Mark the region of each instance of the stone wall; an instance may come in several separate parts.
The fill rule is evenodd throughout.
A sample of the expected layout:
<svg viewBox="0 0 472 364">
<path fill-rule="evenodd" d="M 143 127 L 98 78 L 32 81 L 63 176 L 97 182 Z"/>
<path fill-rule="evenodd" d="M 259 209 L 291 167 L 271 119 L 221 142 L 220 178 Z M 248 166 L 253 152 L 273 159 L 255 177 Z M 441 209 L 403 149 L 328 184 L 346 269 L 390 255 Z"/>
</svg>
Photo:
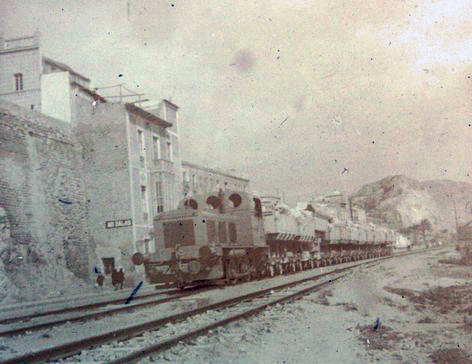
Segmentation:
<svg viewBox="0 0 472 364">
<path fill-rule="evenodd" d="M 73 284 L 81 285 L 89 276 L 87 224 L 87 216 L 85 202 L 85 186 L 82 167 L 82 148 L 75 140 L 68 124 L 34 112 L 30 112 L 5 101 L 0 101 L 0 206 L 3 210 L 10 233 L 2 242 L 1 260 L 8 278 L 27 298 L 42 297 L 53 289 L 60 290 L 71 289 Z"/>
</svg>

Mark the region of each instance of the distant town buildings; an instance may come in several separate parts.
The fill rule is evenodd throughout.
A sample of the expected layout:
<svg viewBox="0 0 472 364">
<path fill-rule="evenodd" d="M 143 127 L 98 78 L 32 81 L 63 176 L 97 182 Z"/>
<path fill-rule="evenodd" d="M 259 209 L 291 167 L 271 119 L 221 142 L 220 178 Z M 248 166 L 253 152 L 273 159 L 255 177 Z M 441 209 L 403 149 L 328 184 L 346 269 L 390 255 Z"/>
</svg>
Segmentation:
<svg viewBox="0 0 472 364">
<path fill-rule="evenodd" d="M 60 153 L 49 152 L 49 164 L 61 166 L 59 179 L 65 183 L 49 186 L 48 193 L 55 197 L 80 187 L 80 193 L 73 198 L 55 198 L 61 201 L 59 207 L 73 205 L 76 212 L 80 211 L 82 228 L 74 237 L 75 251 L 89 251 L 88 267 L 83 266 L 88 259 L 79 259 L 81 266 L 73 268 L 83 276 L 84 268 L 92 277 L 96 267 L 107 274 L 121 266 L 127 271 L 134 270 L 130 257 L 137 251 L 144 253 L 154 252 L 153 217 L 157 214 L 177 207 L 180 200 L 185 196 L 219 190 L 248 191 L 249 180 L 238 177 L 216 170 L 181 161 L 181 147 L 179 141 L 178 105 L 169 100 L 164 100 L 155 107 L 149 108 L 140 106 L 145 100 L 138 99 L 125 102 L 123 97 L 103 96 L 91 89 L 91 80 L 64 64 L 41 55 L 39 32 L 31 36 L 12 39 L 0 39 L 0 98 L 20 106 L 24 111 L 20 112 L 6 103 L 1 104 L 2 108 L 12 110 L 2 114 L 4 123 L 11 119 L 16 125 L 22 117 L 40 125 L 51 124 L 55 118 L 61 121 L 54 124 L 54 131 L 45 131 L 45 139 L 33 139 L 37 129 L 10 132 L 4 142 L 13 145 L 11 139 L 20 132 L 23 144 L 48 142 L 49 134 L 64 131 L 74 152 L 70 152 L 67 160 L 76 162 L 64 162 Z M 0 179 L 0 196 L 13 189 L 39 191 L 45 188 L 43 179 L 33 179 L 15 186 L 12 174 L 6 182 Z M 47 235 L 41 231 L 41 224 L 36 224 L 37 230 L 28 230 L 28 245 L 37 243 Z M 6 208 L 5 216 L 19 216 L 14 223 L 26 224 L 27 219 L 21 218 L 21 212 L 14 210 L 13 204 L 6 204 L 0 201 L 0 205 Z M 71 249 L 67 233 L 69 227 L 64 227 L 64 236 L 56 239 L 69 247 L 60 250 Z M 27 160 L 35 160 L 37 153 L 34 148 L 26 148 Z M 44 200 L 40 203 L 31 203 L 36 209 L 47 208 L 53 202 Z M 32 198 L 41 198 L 36 192 Z M 11 148 L 11 153 L 15 154 L 15 148 Z"/>
<path fill-rule="evenodd" d="M 249 186 L 249 180 L 229 174 L 227 172 L 215 169 L 203 167 L 186 161 L 182 161 L 183 185 L 183 194 L 185 198 L 193 195 L 204 194 L 211 192 L 222 190 L 223 191 L 235 191 L 248 192 Z"/>
</svg>

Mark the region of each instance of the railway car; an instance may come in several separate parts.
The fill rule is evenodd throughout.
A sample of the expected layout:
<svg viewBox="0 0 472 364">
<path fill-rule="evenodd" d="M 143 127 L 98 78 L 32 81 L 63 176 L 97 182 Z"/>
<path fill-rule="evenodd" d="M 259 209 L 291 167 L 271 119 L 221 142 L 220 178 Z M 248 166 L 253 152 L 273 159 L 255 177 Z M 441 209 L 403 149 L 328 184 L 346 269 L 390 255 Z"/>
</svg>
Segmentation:
<svg viewBox="0 0 472 364">
<path fill-rule="evenodd" d="M 395 240 L 394 244 L 394 248 L 397 249 L 409 249 L 411 248 L 411 244 L 410 240 L 406 237 L 402 235 L 398 235 Z"/>
<path fill-rule="evenodd" d="M 334 222 L 331 217 L 308 204 L 292 209 L 281 204 L 271 203 L 241 192 L 220 192 L 209 195 L 196 196 L 182 200 L 177 210 L 159 214 L 154 219 L 155 252 L 145 257 L 138 253 L 135 257 L 135 264 L 144 263 L 146 277 L 152 283 L 165 283 L 180 287 L 201 283 L 220 281 L 228 283 L 290 273 L 315 267 L 390 254 L 393 240 L 386 230 L 374 225 L 361 225 L 348 222 Z"/>
<path fill-rule="evenodd" d="M 262 197 L 263 207 L 263 220 L 266 242 L 270 249 L 269 269 L 270 275 L 276 275 L 296 272 L 305 269 L 314 268 L 321 260 L 321 243 L 328 227 L 331 218 L 316 211 L 309 205 L 299 205 L 297 209 L 292 209 L 282 204 L 268 202 L 266 198 Z"/>
<path fill-rule="evenodd" d="M 457 239 L 456 250 L 460 252 L 464 255 L 467 256 L 471 256 L 472 254 L 472 221 L 471 221 L 466 224 L 457 227 Z"/>
</svg>

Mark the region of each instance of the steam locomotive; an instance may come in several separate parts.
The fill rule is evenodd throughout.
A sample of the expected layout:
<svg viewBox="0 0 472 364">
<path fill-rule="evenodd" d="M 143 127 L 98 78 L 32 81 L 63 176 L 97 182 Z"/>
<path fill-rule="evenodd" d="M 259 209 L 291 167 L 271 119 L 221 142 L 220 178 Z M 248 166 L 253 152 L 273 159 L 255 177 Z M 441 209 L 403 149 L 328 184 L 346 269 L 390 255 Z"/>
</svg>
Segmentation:
<svg viewBox="0 0 472 364">
<path fill-rule="evenodd" d="M 164 283 L 180 287 L 206 282 L 221 281 L 231 283 L 291 273 L 316 267 L 382 256 L 391 255 L 395 235 L 393 231 L 371 224 L 362 225 L 344 221 L 337 221 L 309 205 L 294 214 L 284 213 L 284 208 L 264 208 L 261 199 L 241 192 L 220 192 L 214 194 L 197 196 L 181 201 L 177 210 L 161 213 L 154 218 L 154 229 L 155 243 L 154 252 L 146 256 L 137 254 L 135 265 L 144 263 L 146 277 L 150 283 Z"/>
</svg>

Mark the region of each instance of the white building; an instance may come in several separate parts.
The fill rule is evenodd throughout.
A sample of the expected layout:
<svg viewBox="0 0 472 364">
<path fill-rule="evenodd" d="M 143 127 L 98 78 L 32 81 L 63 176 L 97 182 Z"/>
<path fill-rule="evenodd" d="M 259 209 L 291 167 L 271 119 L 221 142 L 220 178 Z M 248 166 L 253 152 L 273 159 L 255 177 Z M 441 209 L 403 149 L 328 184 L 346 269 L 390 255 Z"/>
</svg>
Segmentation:
<svg viewBox="0 0 472 364">
<path fill-rule="evenodd" d="M 229 174 L 227 172 L 216 169 L 200 166 L 186 161 L 182 161 L 183 192 L 183 196 L 185 197 L 219 191 L 220 189 L 223 191 L 233 191 L 248 192 L 249 186 L 249 180 Z"/>
<path fill-rule="evenodd" d="M 104 99 L 90 89 L 90 79 L 82 75 L 66 65 L 41 55 L 39 32 L 33 35 L 11 39 L 4 39 L 0 37 L 0 97 L 30 110 L 37 111 L 60 120 L 73 123 L 76 113 L 74 99 L 84 97 L 93 100 L 99 101 Z"/>
</svg>

